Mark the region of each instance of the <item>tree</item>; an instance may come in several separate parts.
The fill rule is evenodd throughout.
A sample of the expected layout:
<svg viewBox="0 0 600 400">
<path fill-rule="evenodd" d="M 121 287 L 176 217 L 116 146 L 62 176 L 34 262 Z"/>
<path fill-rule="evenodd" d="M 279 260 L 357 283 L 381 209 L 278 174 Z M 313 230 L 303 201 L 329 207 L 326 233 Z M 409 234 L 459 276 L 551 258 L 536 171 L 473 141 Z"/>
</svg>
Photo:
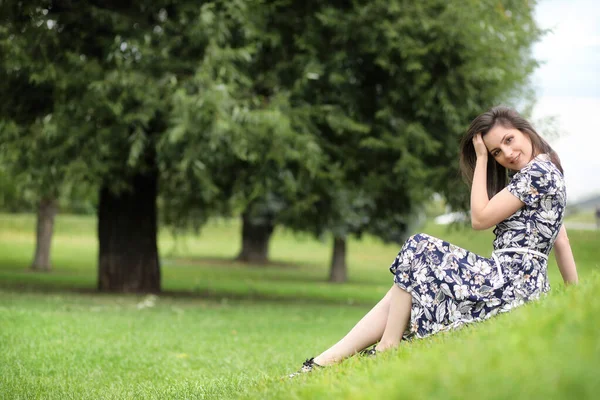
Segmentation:
<svg viewBox="0 0 600 400">
<path fill-rule="evenodd" d="M 3 67 L 0 73 L 0 91 L 9 94 L 0 107 L 1 129 L 4 137 L 0 149 L 0 155 L 7 172 L 16 183 L 15 187 L 20 194 L 33 193 L 33 200 L 37 205 L 36 246 L 31 268 L 36 271 L 51 271 L 51 245 L 55 215 L 58 211 L 57 204 L 58 196 L 65 177 L 70 171 L 62 167 L 52 156 L 52 150 L 61 145 L 56 139 L 56 130 L 51 115 L 53 91 L 51 86 L 34 78 L 30 83 L 28 75 L 31 71 L 27 65 L 22 63 L 22 53 L 11 45 L 18 40 L 14 36 L 6 36 L 8 29 L 0 26 L 1 37 L 0 48 L 4 49 L 0 58 L 0 62 Z"/>
<path fill-rule="evenodd" d="M 208 1 L 199 6 L 195 1 L 92 1 L 76 6 L 70 0 L 45 0 L 35 4 L 2 1 L 0 39 L 5 56 L 1 59 L 8 82 L 20 83 L 35 93 L 48 93 L 35 121 L 50 121 L 59 148 L 52 155 L 72 178 L 99 187 L 99 289 L 114 291 L 159 291 L 160 273 L 156 243 L 156 196 L 160 193 L 166 222 L 182 225 L 186 218 L 199 227 L 211 214 L 257 213 L 264 205 L 280 207 L 272 221 L 319 235 L 332 234 L 343 259 L 345 237 L 370 233 L 394 242 L 404 235 L 412 213 L 434 189 L 459 202 L 456 190 L 458 139 L 469 120 L 489 105 L 517 97 L 536 63 L 528 56 L 531 43 L 539 36 L 529 4 L 520 1 L 464 3 L 436 0 L 414 3 L 399 0 L 362 2 L 234 1 Z M 4 124 L 16 127 L 12 146 L 25 146 L 29 123 L 14 118 Z M 13 115 L 10 101 L 3 101 L 3 115 Z"/>
<path fill-rule="evenodd" d="M 118 198 L 126 191 L 140 182 L 139 175 L 152 177 L 152 145 L 144 148 L 146 136 L 142 131 L 154 117 L 156 107 L 143 108 L 158 99 L 147 92 L 142 93 L 141 87 L 145 80 L 143 74 L 136 72 L 132 65 L 137 54 L 134 48 L 127 51 L 126 42 L 119 37 L 119 33 L 134 31 L 135 21 L 127 17 L 128 5 L 113 10 L 110 2 L 92 2 L 77 8 L 69 1 L 42 1 L 35 4 L 24 4 L 20 2 L 5 2 L 3 10 L 7 72 L 13 81 L 19 79 L 24 87 L 32 94 L 27 100 L 44 93 L 43 121 L 52 121 L 54 145 L 45 149 L 52 152 L 56 163 L 64 169 L 80 169 L 82 173 L 76 178 L 89 180 L 101 186 L 99 231 L 100 235 L 100 263 L 99 286 L 101 290 L 157 290 L 159 279 L 139 284 L 142 280 L 134 276 L 140 267 L 146 271 L 158 270 L 156 248 L 151 243 L 154 230 L 126 231 L 139 224 L 123 224 L 125 229 L 106 229 L 111 217 L 120 215 Z M 11 147 L 25 154 L 35 143 L 32 129 L 24 129 L 22 121 L 17 120 L 18 130 Z M 140 250 L 136 266 L 132 268 L 123 256 L 134 254 L 118 248 L 113 249 L 111 240 L 121 242 L 123 233 L 131 239 L 127 250 Z M 52 169 L 43 158 L 40 170 L 48 171 Z M 135 220 L 144 218 L 134 213 L 126 217 Z M 122 275 L 115 274 L 113 269 L 119 269 L 127 273 Z M 103 271 L 111 271 L 116 277 L 115 282 L 110 281 L 111 274 Z M 105 211 L 107 203 L 118 209 Z M 132 211 L 147 209 L 141 205 Z M 145 203 L 152 203 L 151 193 Z M 33 164 L 25 162 L 25 169 Z M 110 269 L 111 263 L 119 266 Z M 145 243 L 137 247 L 134 243 Z M 44 177 L 43 182 L 51 181 Z"/>
<path fill-rule="evenodd" d="M 215 49 L 210 53 L 232 61 L 230 70 L 215 61 L 215 70 L 204 68 L 195 77 L 186 91 L 178 93 L 173 114 L 177 116 L 161 154 L 165 154 L 164 163 L 177 163 L 163 168 L 169 171 L 178 171 L 176 176 L 169 176 L 163 189 L 166 223 L 177 226 L 191 225 L 197 229 L 212 215 L 229 216 L 242 214 L 242 247 L 236 260 L 260 265 L 268 261 L 268 243 L 274 228 L 282 214 L 304 209 L 314 201 L 314 196 L 305 197 L 303 189 L 321 167 L 322 157 L 304 110 L 291 107 L 289 100 L 290 89 L 275 79 L 273 63 L 280 61 L 270 56 L 271 50 L 269 43 L 278 43 L 277 33 L 265 32 L 264 27 L 272 16 L 269 12 L 270 2 L 246 2 L 247 8 L 239 20 L 246 18 L 244 29 L 249 32 L 247 45 L 234 54 L 225 42 L 214 42 Z M 210 150 L 200 164 L 194 157 L 206 151 L 207 146 Z M 206 87 L 218 89 L 208 93 Z M 217 124 L 206 122 L 218 120 Z"/>
<path fill-rule="evenodd" d="M 236 196 L 237 181 L 229 174 L 218 174 L 223 166 L 245 163 L 255 169 L 278 167 L 288 156 L 305 166 L 304 157 L 292 150 L 308 142 L 282 110 L 286 104 L 286 95 L 272 96 L 267 104 L 250 89 L 252 82 L 248 67 L 260 40 L 254 14 L 261 2 L 229 1 L 209 1 L 199 6 L 193 1 L 131 1 L 119 3 L 99 0 L 76 6 L 73 2 L 56 0 L 27 4 L 20 2 L 3 2 L 2 42 L 7 55 L 4 60 L 8 77 L 13 80 L 19 79 L 35 94 L 43 87 L 51 93 L 43 115 L 52 122 L 57 141 L 62 144 L 53 154 L 63 168 L 79 171 L 71 176 L 99 187 L 98 232 L 100 242 L 98 288 L 103 291 L 160 291 L 160 269 L 156 244 L 157 218 L 156 200 L 160 187 L 166 222 L 179 225 L 187 215 L 198 227 L 212 211 L 232 212 L 257 197 L 253 192 Z M 14 120 L 15 136 L 8 150 L 27 151 L 28 137 L 21 121 Z"/>
<path fill-rule="evenodd" d="M 165 178 L 166 184 L 163 188 L 163 202 L 166 222 L 170 225 L 179 227 L 189 225 L 198 229 L 212 215 L 228 216 L 243 214 L 243 244 L 237 260 L 258 264 L 268 262 L 268 242 L 278 218 L 284 213 L 283 206 L 287 208 L 285 213 L 305 207 L 311 201 L 303 196 L 302 189 L 320 167 L 320 151 L 312 136 L 287 107 L 285 98 L 272 97 L 267 104 L 258 99 L 258 105 L 252 105 L 258 96 L 249 89 L 246 110 L 242 116 L 236 106 L 231 114 L 234 119 L 215 128 L 210 134 L 219 139 L 215 143 L 210 139 L 198 140 L 208 134 L 201 120 L 206 100 L 199 101 L 198 93 L 187 94 L 181 100 L 178 113 L 187 117 L 178 121 L 171 132 L 175 134 L 180 129 L 185 130 L 189 135 L 177 137 L 163 149 L 165 163 L 177 162 L 177 166 L 164 167 L 170 171 L 180 171 Z M 212 150 L 200 165 L 190 156 L 203 151 L 208 146 Z M 226 127 L 227 133 L 217 131 Z M 180 154 L 179 159 L 172 154 Z"/>
<path fill-rule="evenodd" d="M 156 201 L 159 173 L 156 150 L 157 143 L 166 132 L 171 109 L 171 97 L 195 72 L 209 39 L 195 23 L 200 11 L 192 2 L 155 2 L 143 1 L 118 3 L 110 1 L 94 1 L 76 5 L 70 1 L 41 1 L 36 4 L 6 1 L 3 5 L 3 35 L 11 79 L 20 75 L 26 87 L 37 93 L 43 87 L 51 93 L 45 116 L 54 120 L 56 136 L 64 145 L 53 154 L 64 165 L 84 165 L 82 174 L 77 178 L 95 183 L 100 187 L 98 232 L 100 245 L 98 288 L 104 291 L 160 291 L 160 278 L 156 236 Z M 21 129 L 22 149 L 30 145 Z M 171 60 L 171 54 L 183 55 Z"/>
<path fill-rule="evenodd" d="M 531 46 L 540 35 L 533 18 L 533 5 L 527 2 L 513 1 L 451 2 L 432 0 L 424 2 L 385 1 L 321 3 L 289 1 L 276 3 L 271 29 L 282 33 L 292 59 L 278 72 L 282 76 L 293 77 L 291 102 L 294 107 L 306 106 L 317 129 L 317 143 L 324 152 L 326 169 L 304 191 L 316 194 L 319 200 L 310 212 L 290 218 L 286 223 L 297 229 L 310 231 L 318 235 L 329 231 L 334 238 L 331 280 L 345 280 L 344 241 L 348 235 L 374 234 L 385 240 L 402 241 L 411 215 L 433 191 L 442 192 L 453 204 L 459 204 L 465 197 L 458 188 L 458 142 L 469 121 L 482 111 L 497 103 L 515 101 L 527 91 L 527 79 L 537 64 L 530 54 Z"/>
</svg>

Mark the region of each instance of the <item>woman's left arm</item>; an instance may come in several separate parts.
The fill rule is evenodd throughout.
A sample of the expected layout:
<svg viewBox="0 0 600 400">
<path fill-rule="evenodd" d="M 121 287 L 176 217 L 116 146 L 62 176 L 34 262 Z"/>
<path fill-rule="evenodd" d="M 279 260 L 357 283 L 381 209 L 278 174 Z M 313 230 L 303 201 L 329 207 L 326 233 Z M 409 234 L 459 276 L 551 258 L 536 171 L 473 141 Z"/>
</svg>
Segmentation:
<svg viewBox="0 0 600 400">
<path fill-rule="evenodd" d="M 513 214 L 525 204 L 505 188 L 490 199 L 488 198 L 487 189 L 487 170 L 488 152 L 480 133 L 473 138 L 473 143 L 477 154 L 477 158 L 471 190 L 471 215 L 472 227 L 476 230 L 482 230 L 487 229 L 499 223 Z"/>
<path fill-rule="evenodd" d="M 562 277 L 565 284 L 578 284 L 578 276 L 575 262 L 565 226 L 563 224 L 560 229 L 559 233 L 554 244 L 554 250 L 556 261 Z"/>
</svg>

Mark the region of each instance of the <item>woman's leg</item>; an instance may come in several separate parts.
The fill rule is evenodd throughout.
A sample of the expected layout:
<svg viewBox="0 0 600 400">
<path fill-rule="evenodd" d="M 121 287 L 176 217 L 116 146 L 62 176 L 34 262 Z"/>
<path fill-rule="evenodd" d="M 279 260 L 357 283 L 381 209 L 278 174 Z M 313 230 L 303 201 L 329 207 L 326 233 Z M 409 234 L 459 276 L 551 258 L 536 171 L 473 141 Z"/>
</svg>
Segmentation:
<svg viewBox="0 0 600 400">
<path fill-rule="evenodd" d="M 356 353 L 380 340 L 389 319 L 389 315 L 390 305 L 394 288 L 392 287 L 387 293 L 341 340 L 318 356 L 314 358 L 314 362 L 322 366 L 332 364 L 340 361 Z"/>
<path fill-rule="evenodd" d="M 388 314 L 384 331 L 380 341 L 376 347 L 376 351 L 383 351 L 388 349 L 397 347 L 401 340 L 403 334 L 410 319 L 411 308 L 412 304 L 412 297 L 409 293 L 395 285 L 394 285 L 388 293 L 391 295 L 388 310 Z"/>
</svg>

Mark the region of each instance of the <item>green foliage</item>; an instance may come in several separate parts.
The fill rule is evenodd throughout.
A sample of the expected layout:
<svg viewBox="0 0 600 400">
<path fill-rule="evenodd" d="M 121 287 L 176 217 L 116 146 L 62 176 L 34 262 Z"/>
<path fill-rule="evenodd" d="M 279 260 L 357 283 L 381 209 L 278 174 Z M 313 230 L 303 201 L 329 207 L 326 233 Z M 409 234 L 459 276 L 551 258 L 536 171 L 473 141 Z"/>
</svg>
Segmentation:
<svg viewBox="0 0 600 400">
<path fill-rule="evenodd" d="M 27 211 L 32 212 L 35 208 L 35 204 L 30 201 L 26 201 L 23 197 L 16 180 L 9 172 L 0 167 L 0 210 L 7 212 Z"/>
<path fill-rule="evenodd" d="M 162 199 L 166 212 L 163 217 L 166 222 L 180 226 L 190 222 L 197 227 L 211 215 L 227 215 L 249 211 L 256 217 L 286 213 L 299 213 L 314 202 L 314 196 L 305 196 L 305 187 L 320 169 L 322 163 L 321 150 L 306 120 L 303 109 L 292 107 L 289 98 L 289 88 L 274 78 L 273 71 L 277 66 L 270 63 L 268 44 L 280 42 L 278 32 L 266 32 L 264 27 L 270 17 L 267 3 L 255 2 L 228 3 L 228 25 L 217 30 L 223 34 L 213 36 L 206 49 L 201 67 L 185 88 L 175 94 L 172 124 L 166 139 L 159 144 L 165 175 Z M 203 29 L 210 32 L 218 17 L 211 13 L 202 21 Z"/>
<path fill-rule="evenodd" d="M 41 1 L 35 2 L 2 2 L 0 32 L 0 92 L 8 94 L 0 104 L 1 163 L 35 192 L 57 194 L 69 182 L 92 187 L 105 184 L 115 191 L 126 190 L 132 175 L 157 167 L 160 172 L 160 202 L 166 224 L 201 226 L 211 215 L 232 215 L 249 209 L 256 214 L 276 216 L 277 223 L 318 235 L 328 232 L 337 236 L 370 233 L 387 240 L 402 241 L 413 216 L 433 192 L 440 192 L 454 206 L 465 203 L 467 191 L 458 182 L 458 141 L 470 120 L 493 104 L 521 102 L 527 91 L 527 80 L 536 64 L 529 52 L 541 33 L 533 19 L 533 2 L 515 1 L 383 1 L 326 2 L 285 0 L 275 2 L 255 1 L 134 1 L 118 4 L 100 0 L 84 3 Z"/>
<path fill-rule="evenodd" d="M 153 167 L 155 157 L 160 171 L 161 205 L 165 222 L 180 226 L 203 223 L 209 215 L 237 212 L 268 192 L 284 198 L 290 203 L 301 194 L 304 184 L 320 167 L 320 150 L 283 90 L 266 96 L 255 89 L 256 58 L 264 41 L 262 26 L 266 17 L 261 1 L 238 1 L 207 1 L 200 5 L 193 1 L 131 2 L 120 5 L 99 1 L 78 5 L 68 2 L 39 2 L 35 5 L 12 2 L 3 4 L 0 45 L 4 75 L 2 93 L 14 93 L 17 88 L 27 88 L 20 102 L 11 102 L 8 95 L 0 107 L 3 126 L 10 127 L 10 140 L 3 143 L 0 152 L 6 155 L 5 164 L 25 179 L 58 191 L 63 182 L 85 183 L 92 186 L 107 185 L 114 191 L 126 190 L 131 176 Z M 34 99 L 42 100 L 43 107 L 29 108 Z"/>
<path fill-rule="evenodd" d="M 533 19 L 533 2 L 450 2 L 438 0 L 424 2 L 382 1 L 329 3 L 288 0 L 274 3 L 268 8 L 272 16 L 266 30 L 269 38 L 278 38 L 270 42 L 264 56 L 273 70 L 268 83 L 291 88 L 291 104 L 304 109 L 317 142 L 325 157 L 323 168 L 303 190 L 317 199 L 313 206 L 283 220 L 289 226 L 319 234 L 328 231 L 340 236 L 370 232 L 386 240 L 401 242 L 410 223 L 410 215 L 416 213 L 433 192 L 442 193 L 453 206 L 465 204 L 468 192 L 458 181 L 458 143 L 471 119 L 491 106 L 503 102 L 521 102 L 528 91 L 527 80 L 537 63 L 530 57 L 530 47 L 541 34 Z"/>
</svg>

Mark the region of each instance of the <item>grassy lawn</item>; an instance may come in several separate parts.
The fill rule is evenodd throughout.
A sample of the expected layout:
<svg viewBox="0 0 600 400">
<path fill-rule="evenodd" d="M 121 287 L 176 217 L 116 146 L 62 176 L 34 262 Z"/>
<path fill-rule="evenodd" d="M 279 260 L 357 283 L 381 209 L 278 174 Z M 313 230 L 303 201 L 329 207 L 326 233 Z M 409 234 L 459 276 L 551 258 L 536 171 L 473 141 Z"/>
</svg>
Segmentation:
<svg viewBox="0 0 600 400">
<path fill-rule="evenodd" d="M 339 365 L 290 381 L 281 377 L 297 369 L 302 361 L 337 341 L 390 287 L 392 275 L 386 270 L 400 248 L 368 238 L 349 243 L 349 283 L 335 285 L 326 283 L 331 244 L 278 229 L 271 244 L 272 266 L 250 267 L 230 262 L 239 247 L 239 223 L 232 221 L 214 221 L 198 236 L 189 234 L 174 239 L 167 231 L 160 234 L 164 294 L 157 296 L 95 294 L 97 246 L 94 218 L 64 215 L 58 216 L 53 251 L 53 272 L 39 274 L 26 271 L 33 252 L 34 217 L 27 215 L 0 215 L 0 398 L 115 398 L 198 399 L 221 398 L 327 398 L 360 399 L 383 398 L 596 398 L 600 387 L 600 301 L 596 295 L 600 290 L 600 232 L 569 232 L 582 282 L 576 287 L 563 288 L 554 260 L 549 267 L 552 292 L 546 298 L 480 324 L 400 346 L 398 350 L 370 359 L 352 358 Z M 492 234 L 464 230 L 447 231 L 445 227 L 427 226 L 421 230 L 482 254 L 490 254 Z"/>
<path fill-rule="evenodd" d="M 565 222 L 570 223 L 582 223 L 594 225 L 596 224 L 595 210 L 583 210 L 585 211 L 580 211 L 570 215 L 565 218 Z"/>
</svg>

